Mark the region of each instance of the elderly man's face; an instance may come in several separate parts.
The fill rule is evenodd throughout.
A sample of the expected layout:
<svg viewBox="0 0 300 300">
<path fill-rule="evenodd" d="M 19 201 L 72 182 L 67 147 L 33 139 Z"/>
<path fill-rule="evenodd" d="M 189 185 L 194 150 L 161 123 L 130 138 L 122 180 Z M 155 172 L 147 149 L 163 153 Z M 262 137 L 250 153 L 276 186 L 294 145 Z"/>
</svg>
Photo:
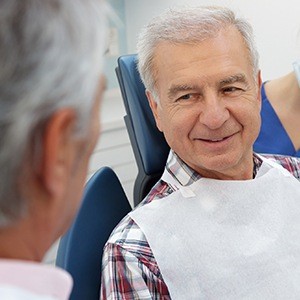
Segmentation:
<svg viewBox="0 0 300 300">
<path fill-rule="evenodd" d="M 260 89 L 261 81 L 259 72 L 257 76 L 257 86 L 254 79 L 251 65 L 249 61 L 247 50 L 240 35 L 236 29 L 228 28 L 220 31 L 218 36 L 195 45 L 161 43 L 157 49 L 154 62 L 157 73 L 157 89 L 160 100 L 160 104 L 154 103 L 152 95 L 148 91 L 148 97 L 159 128 L 164 134 L 169 145 L 188 165 L 205 177 L 225 179 L 244 179 L 251 178 L 253 169 L 252 154 L 252 146 L 258 134 L 260 126 Z"/>
</svg>

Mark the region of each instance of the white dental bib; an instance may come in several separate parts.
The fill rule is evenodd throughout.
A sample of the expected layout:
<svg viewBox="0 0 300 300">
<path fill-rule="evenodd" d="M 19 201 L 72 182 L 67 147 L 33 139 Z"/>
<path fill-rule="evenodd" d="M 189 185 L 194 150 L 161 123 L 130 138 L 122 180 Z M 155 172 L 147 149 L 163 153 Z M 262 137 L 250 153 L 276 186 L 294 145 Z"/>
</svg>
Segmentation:
<svg viewBox="0 0 300 300">
<path fill-rule="evenodd" d="M 263 163 L 255 179 L 243 181 L 226 181 L 203 178 L 188 187 L 182 187 L 164 172 L 163 179 L 180 188 L 163 199 L 155 200 L 150 203 L 139 208 L 130 213 L 131 218 L 138 224 L 145 235 L 169 290 L 172 299 L 218 299 L 256 299 L 300 299 L 300 183 L 282 167 L 263 158 Z"/>
</svg>

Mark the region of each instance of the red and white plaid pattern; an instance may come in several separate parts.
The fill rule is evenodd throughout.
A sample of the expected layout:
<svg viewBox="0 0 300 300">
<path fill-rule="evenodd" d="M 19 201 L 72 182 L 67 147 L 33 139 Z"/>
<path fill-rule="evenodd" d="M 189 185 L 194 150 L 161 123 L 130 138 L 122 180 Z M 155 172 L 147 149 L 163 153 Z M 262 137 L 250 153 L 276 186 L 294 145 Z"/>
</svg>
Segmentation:
<svg viewBox="0 0 300 300">
<path fill-rule="evenodd" d="M 127 215 L 114 230 L 104 249 L 102 271 L 101 294 L 101 299 L 123 299 L 127 300 L 134 299 L 156 299 L 163 300 L 171 299 L 166 285 L 163 279 L 154 256 L 144 234 L 134 221 Z M 166 167 L 170 174 L 183 185 L 188 185 L 198 180 L 201 176 L 185 164 L 175 153 L 171 152 L 168 159 Z M 275 161 L 281 165 L 297 178 L 300 180 L 300 158 L 282 156 L 268 155 L 267 157 Z M 151 191 L 147 197 L 142 201 L 140 205 L 145 205 L 154 199 L 163 198 L 170 194 L 174 191 L 174 187 L 170 186 L 161 179 Z M 262 163 L 261 159 L 254 154 L 253 158 L 254 164 L 254 177 Z"/>
</svg>

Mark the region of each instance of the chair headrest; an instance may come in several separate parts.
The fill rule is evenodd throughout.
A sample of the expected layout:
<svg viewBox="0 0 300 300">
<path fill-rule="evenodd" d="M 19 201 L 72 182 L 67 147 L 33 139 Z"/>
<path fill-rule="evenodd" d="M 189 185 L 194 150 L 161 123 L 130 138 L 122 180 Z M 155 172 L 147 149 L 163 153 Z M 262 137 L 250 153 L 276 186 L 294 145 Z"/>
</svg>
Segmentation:
<svg viewBox="0 0 300 300">
<path fill-rule="evenodd" d="M 162 133 L 158 129 L 145 93 L 145 87 L 140 77 L 137 67 L 137 54 L 127 55 L 121 56 L 118 60 L 119 73 L 121 89 L 123 88 L 123 98 L 127 114 L 130 117 L 138 148 L 144 168 L 145 173 L 149 175 L 161 172 L 164 170 L 165 165 L 169 151 L 169 147 Z"/>
</svg>

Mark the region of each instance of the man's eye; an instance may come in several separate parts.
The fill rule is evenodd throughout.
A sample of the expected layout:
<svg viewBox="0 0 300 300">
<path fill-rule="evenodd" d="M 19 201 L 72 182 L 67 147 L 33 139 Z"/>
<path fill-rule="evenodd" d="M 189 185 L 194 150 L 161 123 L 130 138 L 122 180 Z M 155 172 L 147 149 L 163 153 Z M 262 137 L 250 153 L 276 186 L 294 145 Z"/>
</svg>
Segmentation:
<svg viewBox="0 0 300 300">
<path fill-rule="evenodd" d="M 222 90 L 224 94 L 236 94 L 242 92 L 242 89 L 241 88 L 233 87 L 227 87 Z"/>
<path fill-rule="evenodd" d="M 180 99 L 177 100 L 189 100 L 191 98 L 191 94 L 188 94 L 184 95 L 178 98 Z"/>
</svg>

